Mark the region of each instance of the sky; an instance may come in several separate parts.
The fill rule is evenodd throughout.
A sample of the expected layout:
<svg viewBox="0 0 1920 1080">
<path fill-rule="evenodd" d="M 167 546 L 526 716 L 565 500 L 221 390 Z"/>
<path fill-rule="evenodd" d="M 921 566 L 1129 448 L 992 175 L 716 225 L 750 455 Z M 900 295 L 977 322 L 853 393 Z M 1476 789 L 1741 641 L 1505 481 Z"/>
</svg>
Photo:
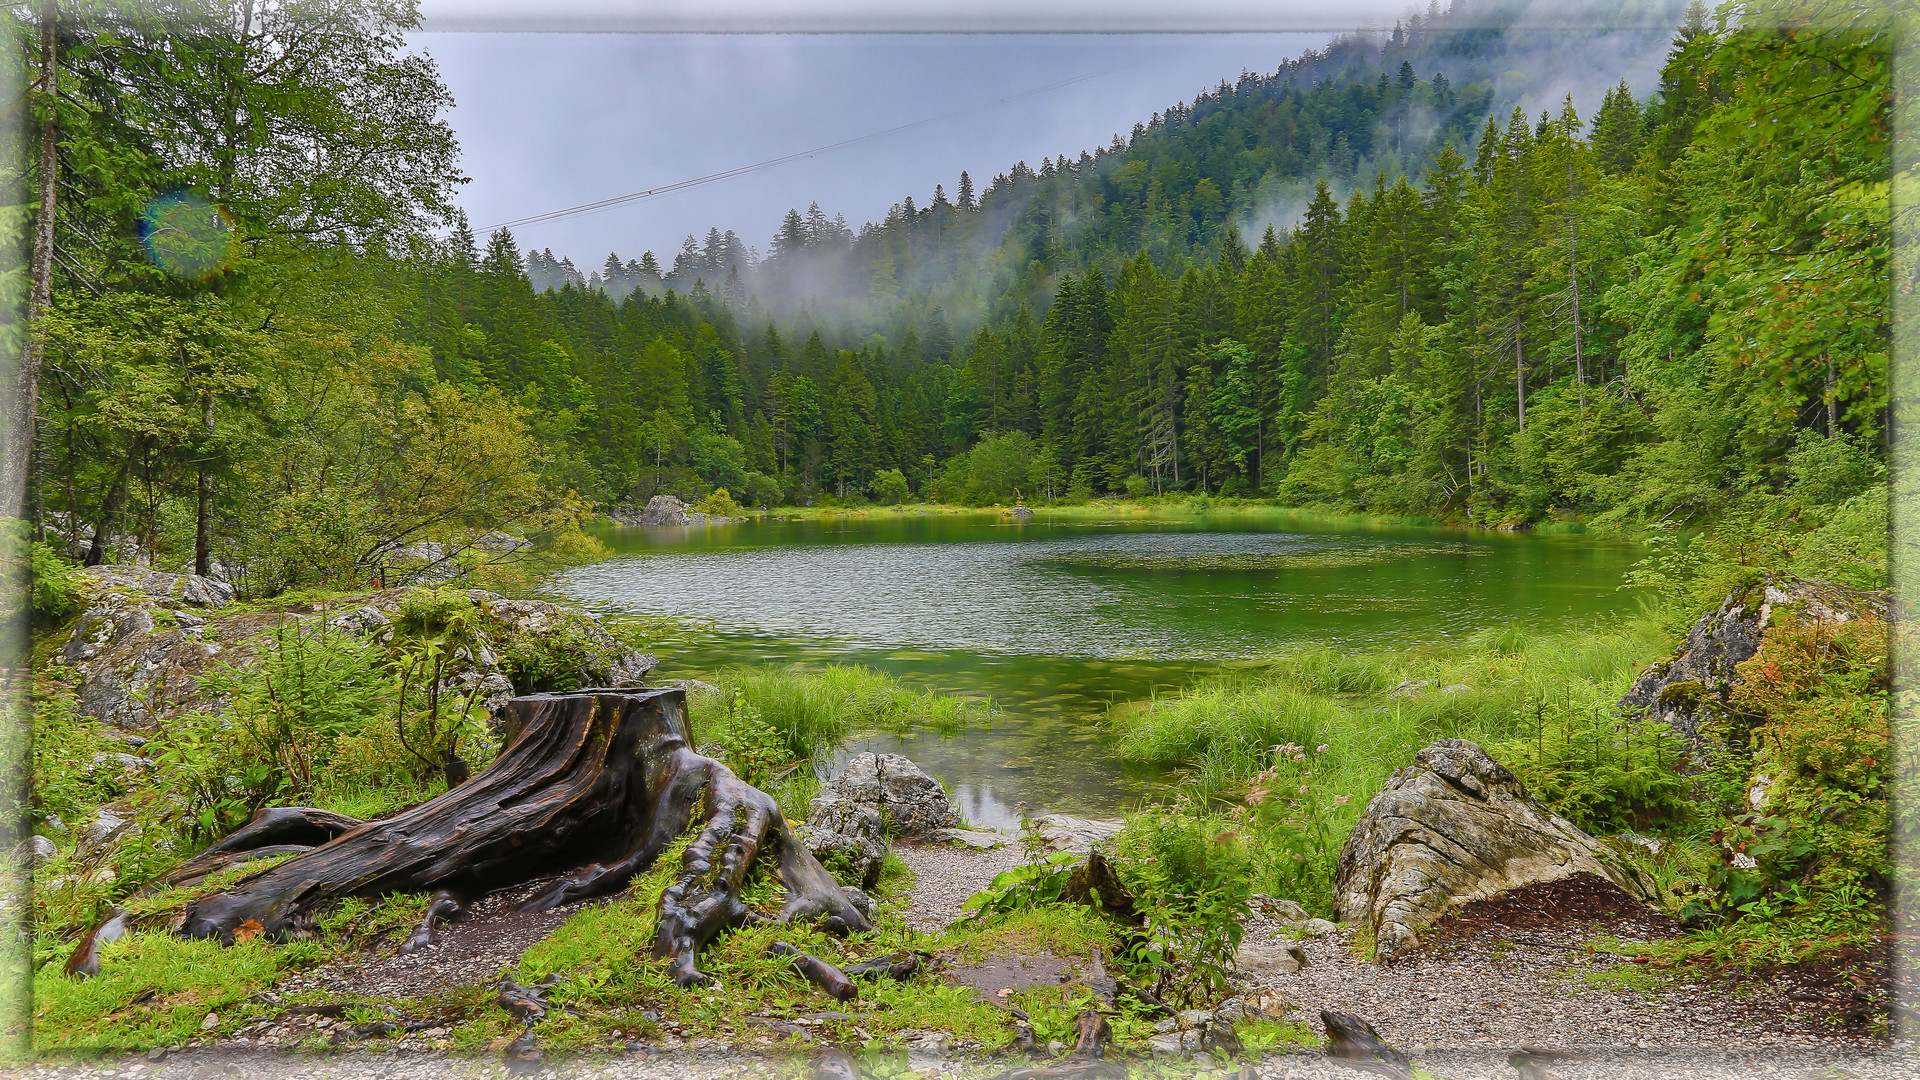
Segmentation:
<svg viewBox="0 0 1920 1080">
<path fill-rule="evenodd" d="M 952 198 L 961 170 L 969 171 L 979 191 L 1020 159 L 1037 168 L 1043 157 L 1095 149 L 1162 109 L 1249 71 L 1271 72 L 1286 58 L 1327 44 L 1329 32 L 1202 34 L 717 34 L 476 32 L 433 29 L 463 23 L 431 15 L 411 43 L 435 59 L 457 104 L 449 114 L 470 180 L 457 196 L 477 233 L 509 220 L 669 184 L 919 122 L 932 122 L 758 172 L 635 201 L 613 209 L 514 229 L 523 250 L 549 248 L 589 273 L 613 250 L 625 260 L 650 249 L 667 264 L 685 237 L 718 225 L 764 252 L 785 211 L 816 202 L 857 229 L 909 195 L 923 206 L 940 183 Z"/>
</svg>

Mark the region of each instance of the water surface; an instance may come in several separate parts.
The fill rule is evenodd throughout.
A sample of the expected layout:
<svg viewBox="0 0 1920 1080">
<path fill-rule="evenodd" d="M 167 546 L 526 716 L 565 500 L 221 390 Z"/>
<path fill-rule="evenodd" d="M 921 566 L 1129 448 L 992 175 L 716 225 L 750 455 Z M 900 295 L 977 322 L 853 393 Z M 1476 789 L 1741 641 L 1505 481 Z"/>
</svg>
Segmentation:
<svg viewBox="0 0 1920 1080">
<path fill-rule="evenodd" d="M 1359 650 L 1403 648 L 1511 623 L 1554 630 L 1616 613 L 1632 602 L 1617 586 L 1636 553 L 1630 545 L 1583 536 L 1512 535 L 1437 528 L 1389 527 L 1250 515 L 1210 515 L 1196 520 L 1041 518 L 1022 524 L 992 515 L 954 516 L 879 512 L 869 517 L 659 529 L 615 527 L 602 534 L 615 556 L 556 576 L 553 591 L 590 607 L 696 620 L 706 626 L 662 657 L 664 676 L 689 675 L 734 663 L 843 661 L 867 664 L 926 687 L 992 698 L 1004 716 L 989 729 L 946 740 L 934 734 L 872 737 L 851 748 L 906 752 L 945 780 L 971 820 L 1004 828 L 1017 820 L 1017 804 L 1072 813 L 1112 813 L 1167 784 L 1169 776 L 1113 760 L 1097 720 L 1109 703 L 1173 691 L 1227 665 L 1255 663 L 1286 647 L 1315 642 Z"/>
</svg>

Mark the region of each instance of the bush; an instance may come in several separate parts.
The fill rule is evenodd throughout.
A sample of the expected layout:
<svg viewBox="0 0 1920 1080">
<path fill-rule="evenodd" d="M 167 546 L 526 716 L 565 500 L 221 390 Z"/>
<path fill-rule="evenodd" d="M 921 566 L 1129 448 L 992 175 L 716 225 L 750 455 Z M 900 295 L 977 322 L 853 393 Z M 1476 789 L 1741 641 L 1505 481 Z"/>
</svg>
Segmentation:
<svg viewBox="0 0 1920 1080">
<path fill-rule="evenodd" d="M 736 516 L 740 508 L 735 502 L 727 488 L 720 487 L 715 489 L 698 502 L 692 509 L 696 512 L 722 517 Z"/>
<path fill-rule="evenodd" d="M 889 505 L 899 505 L 905 502 L 910 493 L 908 482 L 899 469 L 887 469 L 877 473 L 872 485 L 873 496 L 877 502 Z"/>
<path fill-rule="evenodd" d="M 783 500 L 780 486 L 776 480 L 759 472 L 747 472 L 745 480 L 744 497 L 748 506 L 770 509 L 782 504 Z"/>
</svg>

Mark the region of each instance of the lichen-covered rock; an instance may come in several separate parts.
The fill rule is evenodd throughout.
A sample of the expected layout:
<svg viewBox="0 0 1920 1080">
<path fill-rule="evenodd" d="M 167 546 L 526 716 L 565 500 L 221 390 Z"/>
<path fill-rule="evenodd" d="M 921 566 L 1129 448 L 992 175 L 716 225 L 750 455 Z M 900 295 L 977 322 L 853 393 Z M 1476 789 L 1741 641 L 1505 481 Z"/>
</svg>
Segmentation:
<svg viewBox="0 0 1920 1080">
<path fill-rule="evenodd" d="M 1614 851 L 1537 804 L 1514 775 L 1470 741 L 1446 739 L 1420 750 L 1413 765 L 1396 771 L 1363 812 L 1340 853 L 1334 887 L 1334 905 L 1339 920 L 1371 927 L 1376 940 L 1376 958 L 1385 963 L 1419 942 L 1419 932 L 1455 905 L 1484 899 L 1515 888 L 1585 873 L 1606 877 L 1638 900 L 1654 895 L 1654 882 Z"/>
<path fill-rule="evenodd" d="M 218 608 L 235 601 L 235 591 L 232 585 L 207 577 L 184 573 L 168 573 L 137 566 L 89 566 L 82 571 L 102 588 L 109 590 L 130 590 L 144 595 L 159 603 L 175 602 L 206 608 Z"/>
<path fill-rule="evenodd" d="M 853 757 L 840 775 L 827 783 L 809 806 L 808 823 L 844 832 L 839 823 L 857 817 L 866 820 L 869 812 L 895 835 L 914 837 L 931 835 L 960 823 L 940 783 L 902 755 L 862 753 Z"/>
<path fill-rule="evenodd" d="M 78 619 L 57 661 L 73 668 L 77 713 L 123 730 L 154 730 L 187 711 L 217 711 L 224 705 L 201 688 L 202 677 L 219 667 L 247 668 L 255 664 L 276 630 L 288 625 L 317 626 L 383 644 L 413 589 L 390 589 L 354 597 L 320 612 L 303 607 L 281 612 L 223 612 L 209 601 L 232 599 L 232 588 L 209 579 L 120 567 L 96 568 L 100 587 L 92 605 Z M 473 648 L 462 648 L 443 679 L 443 689 L 493 711 L 517 693 L 588 687 L 638 686 L 657 662 L 652 655 L 628 649 L 591 615 L 544 601 L 508 599 L 480 589 L 465 594 L 479 610 Z"/>
<path fill-rule="evenodd" d="M 1768 573 L 1759 582 L 1731 593 L 1719 608 L 1698 620 L 1675 655 L 1642 673 L 1617 704 L 1618 712 L 1665 721 L 1685 743 L 1696 761 L 1708 757 L 1718 744 L 1711 728 L 1727 716 L 1731 691 L 1738 681 L 1737 666 L 1757 654 L 1764 630 L 1787 610 L 1802 617 L 1838 624 L 1866 615 L 1884 619 L 1889 615 L 1890 599 L 1887 593 L 1860 590 L 1833 583 L 1803 579 L 1781 573 Z"/>
<path fill-rule="evenodd" d="M 860 889 L 872 889 L 877 885 L 886 850 L 884 842 L 872 837 L 847 835 L 821 826 L 803 823 L 794 833 L 820 863 L 840 880 L 857 882 Z"/>
</svg>

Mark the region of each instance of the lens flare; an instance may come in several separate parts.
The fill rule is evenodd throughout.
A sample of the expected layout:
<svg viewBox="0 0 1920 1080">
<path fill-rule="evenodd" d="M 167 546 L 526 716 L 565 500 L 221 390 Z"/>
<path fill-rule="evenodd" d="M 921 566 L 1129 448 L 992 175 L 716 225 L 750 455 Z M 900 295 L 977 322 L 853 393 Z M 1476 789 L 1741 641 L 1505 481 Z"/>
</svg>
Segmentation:
<svg viewBox="0 0 1920 1080">
<path fill-rule="evenodd" d="M 205 281 L 229 269 L 237 258 L 239 247 L 238 229 L 225 210 L 199 194 L 188 191 L 170 191 L 152 200 L 142 212 L 139 225 L 140 237 L 148 256 L 155 265 L 172 276 L 194 281 Z"/>
</svg>

